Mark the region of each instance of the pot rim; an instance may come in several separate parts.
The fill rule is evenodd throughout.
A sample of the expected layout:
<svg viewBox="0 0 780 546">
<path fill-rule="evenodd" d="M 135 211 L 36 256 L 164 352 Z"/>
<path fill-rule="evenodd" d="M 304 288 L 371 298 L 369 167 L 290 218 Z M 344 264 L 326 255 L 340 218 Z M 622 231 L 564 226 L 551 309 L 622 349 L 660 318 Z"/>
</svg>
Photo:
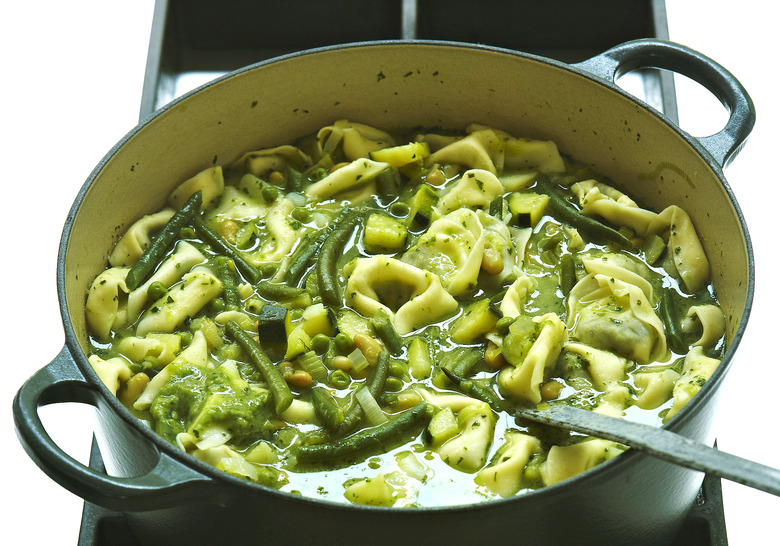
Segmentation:
<svg viewBox="0 0 780 546">
<path fill-rule="evenodd" d="M 65 269 L 66 257 L 73 224 L 86 195 L 106 165 L 123 147 L 126 143 L 159 117 L 204 90 L 251 71 L 296 58 L 362 48 L 430 47 L 480 51 L 490 54 L 505 55 L 554 67 L 587 79 L 611 92 L 633 101 L 638 106 L 663 122 L 667 128 L 682 138 L 706 163 L 725 191 L 737 217 L 742 231 L 748 262 L 745 309 L 739 321 L 733 338 L 716 370 L 699 392 L 671 420 L 660 427 L 674 431 L 681 429 L 700 406 L 715 393 L 731 366 L 737 349 L 746 329 L 754 296 L 755 272 L 752 244 L 745 220 L 736 198 L 723 174 L 723 169 L 700 142 L 666 116 L 614 83 L 578 66 L 542 56 L 501 47 L 474 43 L 442 40 L 378 40 L 338 44 L 302 50 L 257 62 L 226 73 L 183 94 L 158 109 L 142 120 L 111 148 L 91 172 L 77 194 L 64 224 L 58 251 L 57 270 L 57 288 L 66 344 L 77 366 L 93 386 L 97 386 L 102 398 L 120 418 L 149 441 L 162 453 L 216 481 L 282 496 L 285 500 L 334 508 L 361 511 L 390 511 L 397 513 L 455 512 L 488 509 L 497 503 L 523 502 L 522 499 L 558 495 L 559 491 L 584 486 L 592 480 L 599 480 L 604 472 L 619 472 L 638 457 L 651 457 L 638 450 L 632 449 L 591 469 L 559 483 L 506 498 L 468 504 L 437 507 L 368 507 L 291 494 L 235 477 L 187 454 L 146 427 L 108 390 L 90 364 L 79 342 L 67 307 Z M 647 39 L 623 43 L 671 44 L 667 40 Z"/>
</svg>

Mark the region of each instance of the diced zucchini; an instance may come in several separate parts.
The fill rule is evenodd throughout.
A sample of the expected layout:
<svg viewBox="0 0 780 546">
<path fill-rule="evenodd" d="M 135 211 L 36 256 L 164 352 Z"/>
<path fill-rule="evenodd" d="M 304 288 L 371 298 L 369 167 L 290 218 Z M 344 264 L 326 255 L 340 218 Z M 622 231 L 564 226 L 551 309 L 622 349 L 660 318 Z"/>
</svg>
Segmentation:
<svg viewBox="0 0 780 546">
<path fill-rule="evenodd" d="M 500 176 L 499 180 L 502 184 L 505 190 L 513 192 L 521 190 L 525 188 L 529 185 L 536 179 L 537 175 L 536 171 L 531 171 L 527 172 L 523 172 L 507 174 Z"/>
<path fill-rule="evenodd" d="M 643 247 L 647 263 L 651 265 L 655 264 L 659 259 L 665 250 L 667 245 L 663 239 L 657 235 L 652 235 Z"/>
<path fill-rule="evenodd" d="M 451 408 L 447 407 L 438 411 L 431 419 L 428 426 L 428 431 L 434 444 L 440 445 L 457 434 L 459 431 L 458 421 Z"/>
<path fill-rule="evenodd" d="M 471 343 L 480 337 L 494 329 L 500 316 L 496 314 L 488 298 L 477 301 L 471 304 L 465 309 L 464 314 L 457 318 L 453 323 L 450 330 L 452 339 L 455 343 L 466 344 Z"/>
<path fill-rule="evenodd" d="M 292 329 L 292 330 L 287 337 L 287 349 L 285 353 L 285 359 L 290 360 L 310 350 L 311 346 L 311 338 L 300 325 Z"/>
<path fill-rule="evenodd" d="M 422 184 L 419 188 L 411 200 L 409 217 L 411 221 L 410 228 L 417 230 L 427 228 L 434 218 L 434 208 L 439 201 L 439 197 L 432 187 Z"/>
<path fill-rule="evenodd" d="M 322 304 L 318 303 L 310 306 L 304 311 L 300 327 L 312 338 L 320 333 L 329 336 L 334 335 L 333 326 L 329 309 Z"/>
<path fill-rule="evenodd" d="M 376 212 L 369 215 L 364 231 L 364 242 L 366 250 L 370 252 L 396 252 L 402 250 L 405 246 L 407 235 L 407 229 L 402 223 L 388 215 Z"/>
<path fill-rule="evenodd" d="M 258 318 L 258 334 L 260 342 L 280 343 L 287 340 L 287 327 L 289 322 L 288 311 L 286 307 L 269 304 L 265 304 L 261 309 Z"/>
<path fill-rule="evenodd" d="M 508 210 L 507 204 L 503 196 L 498 196 L 490 203 L 489 208 L 489 214 L 494 217 L 498 219 L 503 221 L 504 215 Z"/>
<path fill-rule="evenodd" d="M 349 309 L 343 309 L 340 313 L 337 319 L 337 327 L 338 331 L 348 336 L 351 341 L 357 333 L 363 333 L 373 337 L 373 328 L 370 323 L 369 319 L 363 317 L 357 313 Z"/>
<path fill-rule="evenodd" d="M 410 374 L 417 380 L 427 379 L 431 376 L 432 364 L 429 348 L 423 339 L 419 337 L 414 337 L 411 342 L 408 348 L 407 358 L 409 365 Z"/>
<path fill-rule="evenodd" d="M 547 195 L 534 193 L 523 193 L 515 192 L 510 194 L 508 203 L 513 223 L 521 227 L 534 227 L 544 215 L 549 198 Z"/>
<path fill-rule="evenodd" d="M 388 163 L 393 167 L 398 168 L 425 158 L 430 155 L 430 149 L 428 143 L 424 142 L 410 142 L 412 143 L 378 150 L 370 152 L 369 157 L 375 161 Z"/>
</svg>

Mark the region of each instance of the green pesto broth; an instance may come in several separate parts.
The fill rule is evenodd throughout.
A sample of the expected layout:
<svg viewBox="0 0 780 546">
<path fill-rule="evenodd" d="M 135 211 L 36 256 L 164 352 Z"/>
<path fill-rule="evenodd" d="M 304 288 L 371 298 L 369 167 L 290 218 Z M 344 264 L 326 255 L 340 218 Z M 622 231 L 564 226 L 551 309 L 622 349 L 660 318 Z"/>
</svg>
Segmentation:
<svg viewBox="0 0 780 546">
<path fill-rule="evenodd" d="M 714 371 L 725 349 L 725 321 L 710 281 L 709 264 L 690 218 L 677 206 L 654 212 L 631 200 L 610 181 L 562 154 L 554 143 L 515 136 L 476 124 L 459 133 L 385 130 L 343 119 L 294 143 L 249 152 L 232 163 L 207 169 L 173 190 L 166 208 L 139 219 L 117 244 L 106 268 L 91 284 L 86 309 L 92 347 L 90 362 L 106 384 L 138 418 L 178 448 L 235 476 L 292 493 L 339 502 L 389 506 L 457 505 L 515 495 L 562 481 L 621 453 L 625 446 L 514 419 L 511 408 L 563 403 L 659 426 L 682 408 Z"/>
</svg>

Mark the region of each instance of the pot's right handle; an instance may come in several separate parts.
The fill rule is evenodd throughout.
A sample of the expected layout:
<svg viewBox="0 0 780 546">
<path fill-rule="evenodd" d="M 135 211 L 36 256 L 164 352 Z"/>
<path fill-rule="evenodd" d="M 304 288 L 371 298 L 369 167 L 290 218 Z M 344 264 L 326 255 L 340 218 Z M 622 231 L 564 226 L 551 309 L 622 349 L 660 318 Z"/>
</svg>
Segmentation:
<svg viewBox="0 0 780 546">
<path fill-rule="evenodd" d="M 55 359 L 28 379 L 18 392 L 13 401 L 13 415 L 17 435 L 25 450 L 37 465 L 52 479 L 73 493 L 97 505 L 117 511 L 146 511 L 175 505 L 203 493 L 211 480 L 161 452 L 155 467 L 145 475 L 131 478 L 113 477 L 84 465 L 65 453 L 52 439 L 45 429 L 38 413 L 38 408 L 51 403 L 74 402 L 95 405 L 101 393 L 83 377 L 66 345 Z"/>
<path fill-rule="evenodd" d="M 586 71 L 611 83 L 625 73 L 644 68 L 653 68 L 670 70 L 686 76 L 699 83 L 716 96 L 729 111 L 729 118 L 724 128 L 713 135 L 696 139 L 721 167 L 726 167 L 743 147 L 755 123 L 755 109 L 752 101 L 746 90 L 734 76 L 715 61 L 692 49 L 672 42 L 654 39 L 641 39 L 627 42 L 610 49 L 595 57 L 572 66 Z"/>
</svg>

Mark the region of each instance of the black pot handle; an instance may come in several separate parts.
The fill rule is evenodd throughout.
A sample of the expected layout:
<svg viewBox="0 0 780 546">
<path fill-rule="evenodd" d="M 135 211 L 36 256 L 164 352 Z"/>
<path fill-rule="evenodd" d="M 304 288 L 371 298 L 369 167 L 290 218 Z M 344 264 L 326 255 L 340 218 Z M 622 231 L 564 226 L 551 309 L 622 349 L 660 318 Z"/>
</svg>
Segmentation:
<svg viewBox="0 0 780 546">
<path fill-rule="evenodd" d="M 153 469 L 145 475 L 131 478 L 113 477 L 84 465 L 71 457 L 57 446 L 46 431 L 38 413 L 39 407 L 53 403 L 69 402 L 86 403 L 94 406 L 102 395 L 95 386 L 89 383 L 78 368 L 66 345 L 55 359 L 28 379 L 18 392 L 13 401 L 13 415 L 17 435 L 25 450 L 33 460 L 48 476 L 71 492 L 94 504 L 118 511 L 146 511 L 180 504 L 184 498 L 190 500 L 201 493 L 203 488 L 212 482 L 203 475 L 162 453 Z"/>
<path fill-rule="evenodd" d="M 652 39 L 641 39 L 627 42 L 610 49 L 599 55 L 583 62 L 572 65 L 613 84 L 621 75 L 638 69 L 653 68 L 670 70 L 688 77 L 702 85 L 722 102 L 729 112 L 729 119 L 722 130 L 710 136 L 695 138 L 717 163 L 722 168 L 728 165 L 744 145 L 755 123 L 755 109 L 752 101 L 746 90 L 734 76 L 719 64 L 700 53 L 687 47 L 668 41 Z"/>
</svg>

